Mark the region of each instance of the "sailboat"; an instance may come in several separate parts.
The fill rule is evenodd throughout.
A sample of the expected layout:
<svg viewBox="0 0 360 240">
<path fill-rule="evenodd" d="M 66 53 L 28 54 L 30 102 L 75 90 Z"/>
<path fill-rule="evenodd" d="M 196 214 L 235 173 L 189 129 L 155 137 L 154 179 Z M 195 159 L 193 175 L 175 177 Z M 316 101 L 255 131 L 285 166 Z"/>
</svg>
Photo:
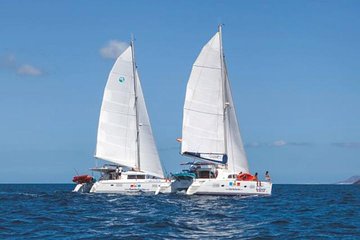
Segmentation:
<svg viewBox="0 0 360 240">
<path fill-rule="evenodd" d="M 117 59 L 109 75 L 103 96 L 98 126 L 95 158 L 109 162 L 102 167 L 91 169 L 101 173 L 101 178 L 96 183 L 92 180 L 79 182 L 74 191 L 83 192 L 88 188 L 90 192 L 99 193 L 116 193 L 139 192 L 155 192 L 160 185 L 169 181 L 164 178 L 164 174 L 154 139 L 139 77 L 135 60 L 134 41 L 132 40 L 129 46 Z M 83 180 L 86 177 L 81 176 L 77 179 Z"/>
<path fill-rule="evenodd" d="M 178 182 L 188 182 L 187 195 L 200 194 L 223 195 L 271 195 L 272 183 L 269 181 L 259 181 L 256 176 L 250 174 L 248 163 L 241 136 L 232 96 L 222 44 L 222 27 L 220 24 L 218 31 L 202 49 L 194 64 L 188 81 L 183 112 L 182 138 L 178 139 L 181 144 L 181 154 L 188 157 L 195 159 L 195 161 L 189 163 L 190 167 L 186 172 L 175 175 L 175 181 L 172 185 Z M 169 187 L 163 186 L 157 191 L 162 193 L 171 192 L 177 188 L 169 189 Z"/>
</svg>

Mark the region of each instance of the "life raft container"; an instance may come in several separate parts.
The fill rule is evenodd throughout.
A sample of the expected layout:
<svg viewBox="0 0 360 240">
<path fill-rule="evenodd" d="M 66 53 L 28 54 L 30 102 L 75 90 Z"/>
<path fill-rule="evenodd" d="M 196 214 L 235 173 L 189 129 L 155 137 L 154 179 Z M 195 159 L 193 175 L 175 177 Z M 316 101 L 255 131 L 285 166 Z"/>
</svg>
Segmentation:
<svg viewBox="0 0 360 240">
<path fill-rule="evenodd" d="M 238 174 L 236 177 L 237 180 L 242 181 L 252 181 L 256 178 L 254 176 L 248 173 L 244 173 L 242 174 Z"/>
<path fill-rule="evenodd" d="M 81 175 L 77 176 L 74 176 L 72 181 L 78 184 L 89 183 L 94 181 L 92 180 L 94 180 L 92 176 L 86 175 Z"/>
</svg>

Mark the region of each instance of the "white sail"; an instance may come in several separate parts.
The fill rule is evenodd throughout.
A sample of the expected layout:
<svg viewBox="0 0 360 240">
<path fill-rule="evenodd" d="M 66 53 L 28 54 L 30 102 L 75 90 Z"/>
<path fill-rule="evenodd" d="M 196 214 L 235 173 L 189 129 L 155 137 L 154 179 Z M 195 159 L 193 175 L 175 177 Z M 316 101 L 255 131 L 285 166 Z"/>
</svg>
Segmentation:
<svg viewBox="0 0 360 240">
<path fill-rule="evenodd" d="M 164 175 L 159 156 L 153 135 L 151 126 L 143 94 L 139 77 L 138 72 L 136 72 L 137 88 L 137 94 L 138 98 L 137 102 L 138 112 L 139 130 L 140 146 L 140 170 L 146 172 L 152 175 L 164 178 Z"/>
<path fill-rule="evenodd" d="M 233 102 L 231 90 L 229 81 L 227 77 L 227 71 L 226 74 L 226 92 L 225 90 L 226 96 L 227 106 L 225 126 L 226 126 L 227 147 L 228 163 L 228 169 L 237 172 L 249 173 L 248 163 L 244 147 L 240 133 L 239 126 L 237 119 L 234 103 Z M 226 66 L 225 61 L 223 65 L 226 72 Z"/>
<path fill-rule="evenodd" d="M 190 155 L 214 162 L 226 163 L 229 170 L 237 172 L 249 172 L 248 164 L 243 144 L 241 137 L 227 74 L 226 66 L 222 51 L 221 35 L 219 31 L 213 37 L 203 48 L 193 66 L 187 87 L 184 108 L 182 140 L 181 153 L 186 155 Z"/>
<path fill-rule="evenodd" d="M 224 104 L 222 74 L 222 62 L 220 51 L 220 36 L 217 32 L 214 37 L 204 46 L 201 52 L 193 65 L 192 71 L 187 86 L 183 116 L 182 140 L 181 153 L 187 155 L 193 155 L 198 157 L 215 161 L 222 162 L 226 152 L 224 134 Z"/>
<path fill-rule="evenodd" d="M 107 83 L 104 91 L 99 120 L 95 157 L 109 161 L 114 163 L 133 168 L 137 168 L 137 141 L 136 118 L 134 82 L 132 59 L 132 51 L 130 45 L 117 59 L 109 75 Z"/>
<path fill-rule="evenodd" d="M 129 46 L 117 59 L 109 75 L 107 83 L 104 92 L 100 114 L 95 157 L 115 163 L 126 167 L 139 169 L 159 177 L 163 177 L 160 161 L 152 134 L 151 128 L 138 76 L 136 77 L 137 95 L 138 95 L 137 108 L 135 102 L 135 80 L 133 72 L 132 46 Z M 138 114 L 138 123 L 142 122 L 144 126 L 139 126 L 139 145 L 137 141 L 137 112 Z M 139 150 L 140 154 L 138 157 L 138 148 L 141 143 Z M 140 156 L 140 166 L 138 162 Z"/>
</svg>

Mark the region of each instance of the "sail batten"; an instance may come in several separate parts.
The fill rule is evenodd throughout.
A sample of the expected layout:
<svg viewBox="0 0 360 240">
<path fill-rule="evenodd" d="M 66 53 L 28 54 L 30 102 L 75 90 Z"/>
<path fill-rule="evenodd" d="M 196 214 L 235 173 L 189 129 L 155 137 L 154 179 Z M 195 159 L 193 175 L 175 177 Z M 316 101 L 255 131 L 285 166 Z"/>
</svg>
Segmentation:
<svg viewBox="0 0 360 240">
<path fill-rule="evenodd" d="M 186 108 L 184 108 L 184 110 L 196 112 L 205 114 L 216 115 L 223 116 L 223 114 L 216 113 L 212 113 L 203 111 L 197 110 Z"/>
<path fill-rule="evenodd" d="M 129 46 L 117 59 L 110 73 L 105 87 L 99 120 L 96 148 L 95 157 L 123 166 L 136 169 L 141 165 L 141 171 L 160 177 L 164 176 L 154 139 L 152 134 L 151 127 L 143 95 L 140 80 L 136 68 L 134 72 L 132 46 Z M 137 143 L 141 138 L 141 146 Z"/>
<path fill-rule="evenodd" d="M 194 64 L 193 67 L 205 68 L 210 69 L 216 69 L 220 70 L 223 68 L 219 67 L 215 67 L 203 66 Z"/>
</svg>

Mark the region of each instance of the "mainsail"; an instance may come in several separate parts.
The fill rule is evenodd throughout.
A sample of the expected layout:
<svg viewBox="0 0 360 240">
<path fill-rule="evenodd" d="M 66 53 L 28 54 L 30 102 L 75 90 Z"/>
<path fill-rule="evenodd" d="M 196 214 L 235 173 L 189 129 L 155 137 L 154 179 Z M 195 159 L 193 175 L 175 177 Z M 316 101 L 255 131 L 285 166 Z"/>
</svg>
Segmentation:
<svg viewBox="0 0 360 240">
<path fill-rule="evenodd" d="M 206 160 L 228 165 L 228 169 L 238 172 L 249 172 L 247 160 L 242 141 L 239 129 L 229 83 L 227 76 L 226 67 L 222 51 L 221 33 L 221 28 L 202 49 L 193 66 L 187 86 L 183 116 L 183 123 L 181 153 L 185 155 L 192 156 Z"/>
<path fill-rule="evenodd" d="M 223 92 L 222 73 L 220 53 L 220 40 L 218 32 L 204 47 L 193 65 L 192 71 L 188 81 L 185 100 L 183 118 L 183 126 L 181 152 L 186 155 L 191 155 L 220 162 L 226 161 L 226 153 L 224 135 L 224 105 Z"/>
<path fill-rule="evenodd" d="M 96 157 L 123 166 L 140 170 L 159 177 L 164 177 L 159 157 L 153 136 L 149 119 L 142 91 L 139 77 L 134 67 L 133 52 L 133 45 L 131 45 L 118 57 L 109 75 L 105 89 L 100 113 L 95 156 Z"/>
</svg>

